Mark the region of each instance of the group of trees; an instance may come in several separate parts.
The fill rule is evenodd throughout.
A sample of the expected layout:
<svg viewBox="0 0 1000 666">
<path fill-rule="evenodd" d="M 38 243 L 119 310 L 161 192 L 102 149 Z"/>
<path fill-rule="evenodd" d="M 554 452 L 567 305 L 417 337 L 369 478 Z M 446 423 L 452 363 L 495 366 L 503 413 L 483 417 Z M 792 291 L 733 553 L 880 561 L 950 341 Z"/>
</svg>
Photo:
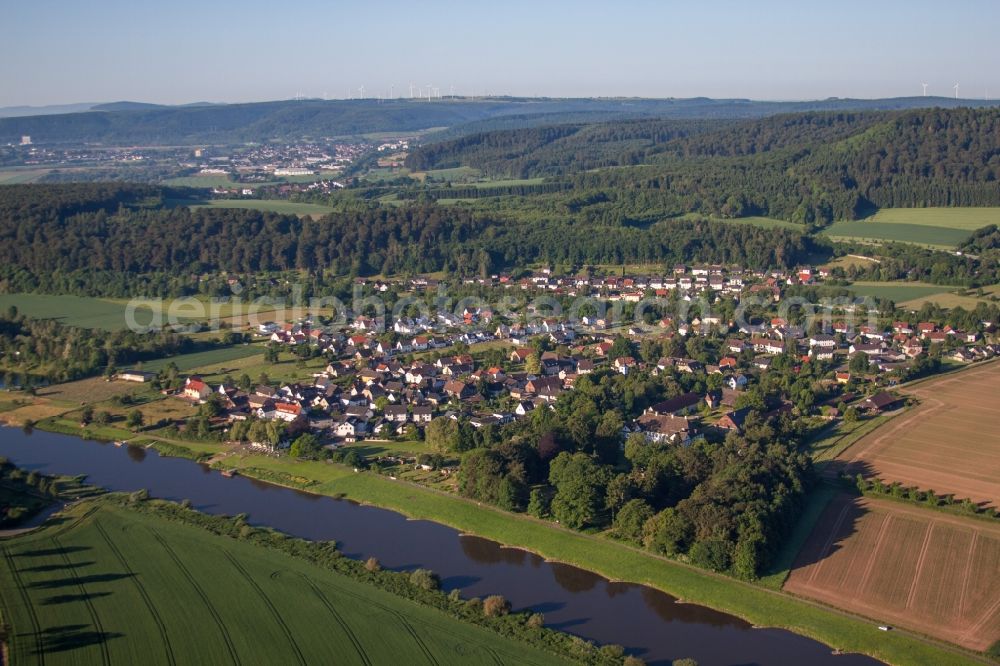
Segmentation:
<svg viewBox="0 0 1000 666">
<path fill-rule="evenodd" d="M 165 331 L 150 333 L 138 333 L 127 330 L 105 331 L 64 325 L 53 319 L 35 319 L 24 317 L 13 307 L 0 314 L 0 370 L 11 373 L 28 374 L 55 382 L 67 381 L 102 372 L 111 372 L 117 367 L 159 357 L 194 351 L 207 346 L 188 337 Z"/>
<path fill-rule="evenodd" d="M 752 407 L 741 434 L 729 434 L 723 443 L 710 444 L 701 439 L 689 446 L 649 443 L 643 434 L 630 434 L 621 456 L 622 427 L 651 404 L 688 390 L 705 390 L 705 379 L 690 375 L 675 378 L 667 374 L 656 377 L 638 371 L 625 376 L 607 370 L 578 378 L 576 386 L 550 409 L 538 408 L 529 417 L 502 428 L 492 443 L 470 444 L 455 434 L 455 446 L 473 446 L 462 454 L 458 490 L 465 496 L 508 509 L 551 518 L 573 529 L 611 529 L 616 536 L 666 555 L 685 555 L 701 566 L 752 579 L 765 570 L 797 516 L 812 473 L 809 459 L 796 450 L 802 435 L 793 419 L 764 416 L 775 396 L 804 389 L 820 379 L 822 368 L 799 370 L 805 377 L 790 379 L 795 373 L 773 373 L 778 379 L 747 394 L 747 406 Z"/>
</svg>

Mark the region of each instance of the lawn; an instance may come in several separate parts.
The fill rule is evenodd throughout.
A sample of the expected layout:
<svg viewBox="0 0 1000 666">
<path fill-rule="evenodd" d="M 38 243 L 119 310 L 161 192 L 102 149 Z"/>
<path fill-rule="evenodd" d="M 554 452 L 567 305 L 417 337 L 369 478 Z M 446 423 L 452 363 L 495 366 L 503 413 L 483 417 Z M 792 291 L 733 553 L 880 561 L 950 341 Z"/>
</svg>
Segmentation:
<svg viewBox="0 0 1000 666">
<path fill-rule="evenodd" d="M 893 241 L 911 243 L 941 249 L 952 249 L 971 235 L 972 231 L 990 224 L 1000 224 L 1000 208 L 916 208 L 912 209 L 884 209 L 863 220 L 838 222 L 824 230 L 824 234 L 834 239 L 870 241 Z"/>
<path fill-rule="evenodd" d="M 272 549 L 224 537 L 149 512 L 123 508 L 103 498 L 75 505 L 42 529 L 1 542 L 0 585 L 5 621 L 13 627 L 7 638 L 11 663 L 56 665 L 240 663 L 253 664 L 329 663 L 348 664 L 415 663 L 422 659 L 445 664 L 481 663 L 542 664 L 562 663 L 558 658 L 340 574 Z"/>
<path fill-rule="evenodd" d="M 277 199 L 213 199 L 208 201 L 190 200 L 174 200 L 172 205 L 186 205 L 193 209 L 200 208 L 212 208 L 258 210 L 264 212 L 271 212 L 283 214 L 322 216 L 333 212 L 333 208 L 323 205 Z"/>
</svg>

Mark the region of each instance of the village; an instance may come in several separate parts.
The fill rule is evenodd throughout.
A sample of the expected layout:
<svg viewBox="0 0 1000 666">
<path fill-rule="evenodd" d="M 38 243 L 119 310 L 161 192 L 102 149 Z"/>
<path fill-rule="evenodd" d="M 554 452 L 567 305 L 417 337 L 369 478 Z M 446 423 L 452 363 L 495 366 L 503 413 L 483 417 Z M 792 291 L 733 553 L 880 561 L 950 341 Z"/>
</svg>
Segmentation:
<svg viewBox="0 0 1000 666">
<path fill-rule="evenodd" d="M 943 322 L 886 320 L 884 325 L 852 323 L 865 311 L 843 303 L 835 317 L 809 322 L 776 315 L 789 288 L 823 282 L 830 271 L 805 268 L 793 272 L 728 270 L 720 266 L 675 266 L 668 276 L 618 276 L 558 277 L 545 268 L 517 278 L 505 275 L 463 280 L 464 285 L 487 290 L 514 290 L 527 296 L 584 297 L 608 308 L 658 298 L 664 307 L 628 326 L 612 315 L 544 316 L 536 303 L 521 319 L 486 306 L 394 318 L 356 313 L 340 328 L 323 324 L 321 317 L 305 316 L 296 321 L 260 323 L 249 332 L 276 357 L 279 352 L 302 358 L 323 358 L 328 363 L 307 380 L 281 384 L 250 382 L 211 385 L 194 375 L 172 391 L 179 400 L 217 405 L 215 424 L 222 428 L 235 422 L 256 421 L 282 423 L 282 437 L 252 444 L 269 449 L 285 447 L 297 433 L 313 432 L 330 448 L 365 440 L 421 440 L 428 424 L 441 417 L 466 423 L 476 429 L 495 429 L 552 406 L 583 377 L 601 372 L 657 378 L 660 397 L 622 427 L 622 439 L 639 432 L 650 442 L 686 445 L 698 438 L 722 439 L 727 432 L 739 432 L 753 410 L 767 418 L 786 413 L 828 420 L 880 413 L 899 404 L 888 390 L 901 381 L 949 367 L 993 358 L 1000 350 L 995 342 L 996 322 L 981 321 L 975 329 L 959 330 Z M 357 285 L 372 294 L 433 293 L 444 286 L 443 280 L 415 277 L 395 280 L 357 279 Z M 808 402 L 793 393 L 759 389 L 769 375 L 788 376 L 793 383 L 805 364 L 814 383 Z M 671 303 L 709 302 L 719 314 L 695 311 L 694 316 L 659 316 Z M 751 323 L 734 321 L 733 308 L 752 297 L 765 304 Z M 124 372 L 118 378 L 135 381 L 153 381 L 152 373 Z"/>
</svg>

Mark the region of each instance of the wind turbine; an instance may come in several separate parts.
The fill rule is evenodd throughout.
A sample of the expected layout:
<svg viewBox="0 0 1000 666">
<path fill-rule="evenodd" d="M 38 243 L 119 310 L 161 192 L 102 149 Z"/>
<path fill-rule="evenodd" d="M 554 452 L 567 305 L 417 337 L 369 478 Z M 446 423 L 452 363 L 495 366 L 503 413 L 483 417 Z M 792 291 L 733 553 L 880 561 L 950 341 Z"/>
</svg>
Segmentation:
<svg viewBox="0 0 1000 666">
<path fill-rule="evenodd" d="M 359 87 L 360 98 L 363 99 L 365 98 L 364 91 L 364 85 L 363 85 Z"/>
<path fill-rule="evenodd" d="M 412 82 L 412 80 L 409 84 L 409 88 L 410 98 L 412 99 L 414 95 L 414 86 Z"/>
<path fill-rule="evenodd" d="M 959 97 L 959 85 L 957 82 L 954 86 L 955 94 L 955 98 L 958 99 Z"/>
<path fill-rule="evenodd" d="M 926 83 L 922 83 L 923 91 L 923 96 L 925 97 L 927 96 L 927 92 L 928 84 Z"/>
</svg>

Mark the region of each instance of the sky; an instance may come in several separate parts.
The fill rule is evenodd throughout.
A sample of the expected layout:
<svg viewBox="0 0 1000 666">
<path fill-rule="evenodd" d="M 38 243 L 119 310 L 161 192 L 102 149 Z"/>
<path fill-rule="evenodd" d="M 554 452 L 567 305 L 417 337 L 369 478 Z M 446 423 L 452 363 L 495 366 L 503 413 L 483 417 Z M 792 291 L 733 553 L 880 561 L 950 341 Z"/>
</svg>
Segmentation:
<svg viewBox="0 0 1000 666">
<path fill-rule="evenodd" d="M 313 97 L 364 96 L 410 96 L 409 84 L 462 95 L 496 94 L 553 96 L 730 97 L 765 99 L 873 98 L 918 95 L 926 82 L 929 94 L 953 96 L 956 81 L 962 97 L 1000 96 L 1000 0 L 840 0 L 833 2 L 794 0 L 529 1 L 489 2 L 300 0 L 296 2 L 207 0 L 5 0 L 2 12 L 5 28 L 0 45 L 0 106 L 129 100 L 160 103 L 233 102 Z"/>
</svg>

